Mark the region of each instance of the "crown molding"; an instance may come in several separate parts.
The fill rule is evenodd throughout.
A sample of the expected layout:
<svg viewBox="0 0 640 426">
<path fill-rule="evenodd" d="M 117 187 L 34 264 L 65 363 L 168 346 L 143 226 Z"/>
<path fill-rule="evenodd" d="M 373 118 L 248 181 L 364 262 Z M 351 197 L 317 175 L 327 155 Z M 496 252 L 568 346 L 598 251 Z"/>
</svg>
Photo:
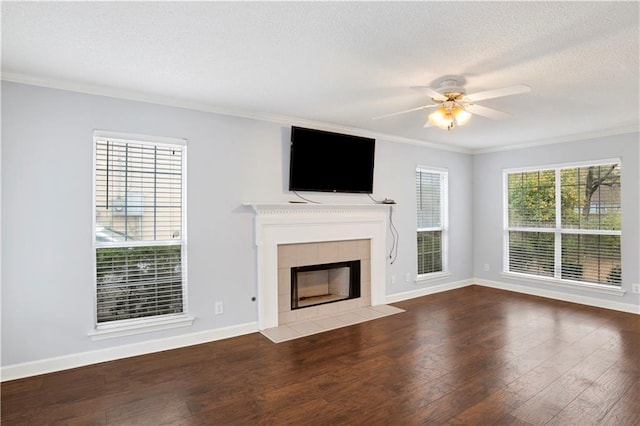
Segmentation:
<svg viewBox="0 0 640 426">
<path fill-rule="evenodd" d="M 441 150 L 473 155 L 523 149 L 535 147 L 639 132 L 640 126 L 638 122 L 632 123 L 624 123 L 617 127 L 595 131 L 564 135 L 550 139 L 534 140 L 521 144 L 488 148 L 470 149 L 423 140 L 407 138 L 353 127 L 283 115 L 235 109 L 173 97 L 169 97 L 100 85 L 81 83 L 63 80 L 39 77 L 20 73 L 2 72 L 0 79 L 4 81 L 56 89 L 126 100 L 141 102 L 230 116 L 257 120 L 289 126 L 294 125 L 304 127 L 316 128 L 320 130 L 332 131 L 385 140 L 390 142 L 407 144 Z"/>
<path fill-rule="evenodd" d="M 478 149 L 471 152 L 473 155 L 531 148 L 535 147 L 565 143 L 570 142 L 582 141 L 599 138 L 640 132 L 640 125 L 636 122 L 634 123 L 626 123 L 617 127 L 595 131 L 565 135 L 554 138 L 533 141 L 521 144 L 499 147 L 483 149 Z"/>
<path fill-rule="evenodd" d="M 466 154 L 472 154 L 472 150 L 460 147 L 446 145 L 428 141 L 400 137 L 393 135 L 363 129 L 289 116 L 235 109 L 173 97 L 163 96 L 106 86 L 75 82 L 63 80 L 39 77 L 20 73 L 2 72 L 0 79 L 4 81 L 94 95 L 180 108 L 223 115 L 257 120 L 290 126 L 294 125 L 304 127 L 316 128 L 322 130 L 346 133 L 378 139 L 382 139 L 391 142 L 408 144 L 440 150 L 456 152 Z"/>
</svg>

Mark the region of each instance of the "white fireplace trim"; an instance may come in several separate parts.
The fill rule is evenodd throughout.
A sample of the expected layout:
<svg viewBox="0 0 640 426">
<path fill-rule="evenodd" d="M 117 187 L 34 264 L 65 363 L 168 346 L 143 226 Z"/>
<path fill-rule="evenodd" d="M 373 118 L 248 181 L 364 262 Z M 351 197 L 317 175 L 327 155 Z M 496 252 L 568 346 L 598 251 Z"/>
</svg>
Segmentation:
<svg viewBox="0 0 640 426">
<path fill-rule="evenodd" d="M 285 204 L 249 203 L 255 212 L 255 243 L 257 247 L 258 317 L 258 326 L 260 330 L 278 326 L 278 263 L 277 248 L 279 244 L 287 244 L 319 242 L 366 239 L 370 239 L 371 255 L 371 306 L 385 304 L 386 248 L 387 217 L 389 209 L 389 205 L 373 204 L 313 204 Z"/>
</svg>

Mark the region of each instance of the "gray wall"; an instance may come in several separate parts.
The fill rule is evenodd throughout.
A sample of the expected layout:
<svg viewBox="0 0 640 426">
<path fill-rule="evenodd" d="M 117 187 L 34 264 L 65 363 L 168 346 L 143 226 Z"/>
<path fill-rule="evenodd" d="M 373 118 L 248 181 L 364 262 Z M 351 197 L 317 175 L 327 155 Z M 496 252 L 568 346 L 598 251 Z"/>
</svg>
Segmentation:
<svg viewBox="0 0 640 426">
<path fill-rule="evenodd" d="M 288 160 L 289 126 L 261 121 L 19 84 L 2 82 L 2 365 L 6 366 L 92 351 L 249 323 L 257 321 L 256 304 L 250 300 L 256 293 L 256 274 L 251 212 L 241 204 L 248 202 L 285 202 L 295 197 L 286 191 Z M 92 240 L 93 129 L 188 139 L 188 312 L 197 318 L 193 326 L 92 342 L 87 335 L 93 329 L 94 283 Z M 413 281 L 405 282 L 407 272 L 415 279 L 415 168 L 417 164 L 448 168 L 450 185 L 451 273 L 446 282 L 468 280 L 472 277 L 472 156 L 377 139 L 374 197 L 395 199 L 394 221 L 400 233 L 399 258 L 388 269 L 388 278 L 398 276 L 398 284 L 387 286 L 387 294 L 403 293 L 419 288 Z M 333 196 L 313 195 L 316 200 L 358 203 L 371 202 L 366 195 Z M 224 301 L 224 315 L 213 316 L 215 300 Z"/>
<path fill-rule="evenodd" d="M 472 277 L 472 247 L 471 242 L 473 218 L 471 204 L 472 197 L 470 192 L 472 173 L 472 156 L 443 151 L 428 149 L 415 145 L 405 144 L 384 144 L 378 152 L 383 160 L 380 165 L 381 176 L 390 176 L 386 181 L 376 182 L 376 188 L 380 189 L 382 194 L 394 199 L 398 203 L 393 212 L 394 222 L 399 232 L 400 244 L 396 261 L 388 268 L 387 287 L 387 295 L 420 291 L 445 283 L 461 281 Z M 416 231 L 417 223 L 416 210 L 415 173 L 416 165 L 448 169 L 449 199 L 449 268 L 451 275 L 441 279 L 418 284 L 414 283 L 417 269 L 416 244 Z M 395 275 L 395 284 L 391 284 L 391 278 Z M 410 272 L 410 282 L 405 280 Z"/>
<path fill-rule="evenodd" d="M 2 365 L 7 366 L 134 344 L 256 322 L 256 305 L 250 298 L 256 295 L 255 250 L 253 244 L 252 215 L 243 202 L 286 202 L 295 197 L 286 191 L 287 182 L 289 125 L 5 82 L 2 83 Z M 557 292 L 638 305 L 638 295 L 630 293 L 631 284 L 639 282 L 640 155 L 638 133 L 516 150 L 470 155 L 377 139 L 374 197 L 396 199 L 393 218 L 400 235 L 397 261 L 387 266 L 387 296 L 424 290 L 433 286 L 470 280 L 474 277 L 493 282 L 511 283 L 500 274 L 502 267 L 502 170 L 506 168 L 622 157 L 623 194 L 623 288 L 629 292 L 621 297 L 552 286 L 533 281 L 518 284 Z M 87 335 L 93 328 L 94 281 L 92 241 L 92 133 L 94 129 L 188 139 L 188 287 L 189 313 L 196 317 L 194 326 L 92 342 Z M 424 284 L 414 284 L 416 265 L 415 234 L 415 168 L 417 164 L 449 169 L 450 276 Z M 362 195 L 306 195 L 323 202 L 368 203 L 370 198 Z M 224 315 L 213 316 L 216 300 L 224 301 Z"/>
<path fill-rule="evenodd" d="M 639 249 L 640 231 L 640 209 L 639 205 L 640 183 L 640 170 L 639 133 L 628 134 L 514 150 L 474 155 L 473 162 L 474 252 L 474 277 L 498 282 L 517 282 L 511 279 L 501 276 L 502 267 L 503 169 L 530 166 L 547 165 L 614 158 L 621 158 L 622 208 L 622 288 L 628 292 L 623 296 L 601 294 L 579 289 L 565 288 L 533 281 L 516 281 L 520 284 L 534 289 L 549 290 L 584 297 L 588 297 L 633 305 L 639 305 L 639 295 L 631 293 L 631 284 L 640 283 L 640 253 Z M 489 264 L 490 271 L 484 271 L 484 264 Z"/>
</svg>

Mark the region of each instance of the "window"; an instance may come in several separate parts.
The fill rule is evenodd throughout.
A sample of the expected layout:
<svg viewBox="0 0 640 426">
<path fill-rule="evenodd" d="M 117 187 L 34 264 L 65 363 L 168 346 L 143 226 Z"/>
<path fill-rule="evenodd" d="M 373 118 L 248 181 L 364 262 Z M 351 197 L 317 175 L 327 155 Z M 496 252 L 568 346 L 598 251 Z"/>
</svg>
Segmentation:
<svg viewBox="0 0 640 426">
<path fill-rule="evenodd" d="M 621 265 L 620 160 L 607 160 L 602 162 L 588 165 L 572 165 L 534 170 L 505 171 L 506 208 L 505 213 L 505 271 L 522 274 L 585 283 L 621 286 Z"/>
<path fill-rule="evenodd" d="M 416 171 L 417 219 L 417 272 L 418 276 L 447 271 L 447 220 L 447 172 L 443 170 L 437 170 L 418 167 Z"/>
<path fill-rule="evenodd" d="M 142 319 L 165 319 L 185 313 L 185 228 L 184 224 L 185 164 L 186 145 L 184 141 L 171 140 L 171 143 L 165 143 L 94 136 L 95 146 L 95 228 L 94 233 L 96 268 L 96 321 L 98 330 L 102 324 L 125 325 L 138 322 Z"/>
</svg>

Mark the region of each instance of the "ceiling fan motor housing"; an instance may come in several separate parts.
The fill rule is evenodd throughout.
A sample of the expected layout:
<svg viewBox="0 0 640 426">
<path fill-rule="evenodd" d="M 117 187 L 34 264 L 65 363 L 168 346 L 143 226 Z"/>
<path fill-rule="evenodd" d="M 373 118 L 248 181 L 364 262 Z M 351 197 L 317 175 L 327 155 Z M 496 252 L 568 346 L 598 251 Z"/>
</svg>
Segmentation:
<svg viewBox="0 0 640 426">
<path fill-rule="evenodd" d="M 461 101 L 466 94 L 466 91 L 464 87 L 458 85 L 456 80 L 450 79 L 452 80 L 444 80 L 440 85 L 438 92 L 442 93 L 449 101 Z"/>
</svg>

